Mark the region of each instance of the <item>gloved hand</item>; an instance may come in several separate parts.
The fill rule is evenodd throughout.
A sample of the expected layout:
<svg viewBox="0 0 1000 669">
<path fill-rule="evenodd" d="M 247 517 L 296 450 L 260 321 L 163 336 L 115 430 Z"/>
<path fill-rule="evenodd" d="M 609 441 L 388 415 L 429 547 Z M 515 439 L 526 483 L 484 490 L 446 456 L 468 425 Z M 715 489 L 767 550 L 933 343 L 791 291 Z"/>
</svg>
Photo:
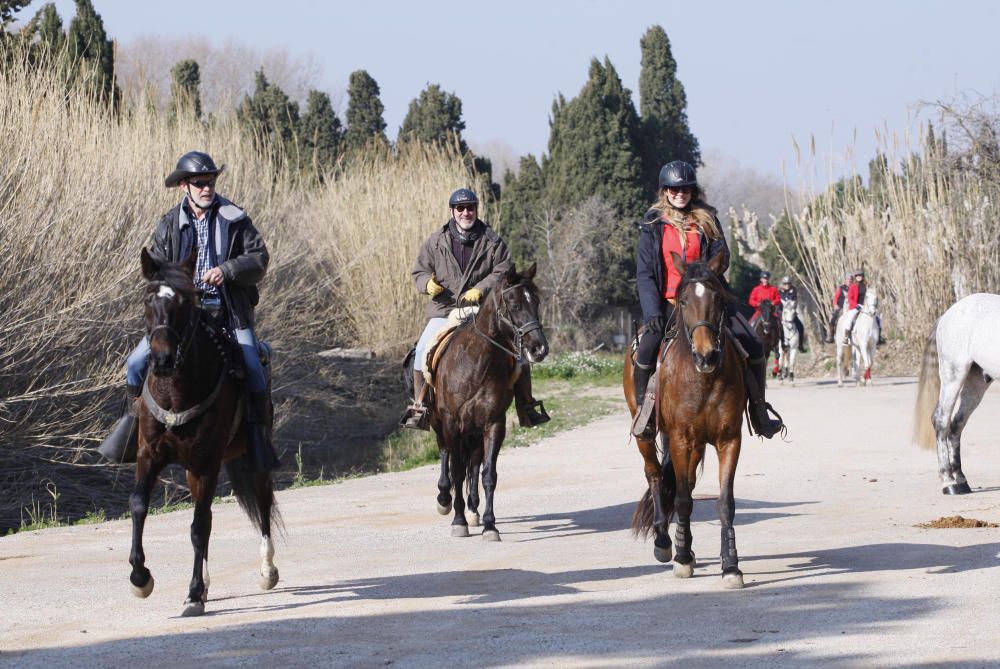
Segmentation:
<svg viewBox="0 0 1000 669">
<path fill-rule="evenodd" d="M 649 331 L 658 334 L 662 334 L 664 331 L 664 320 L 662 316 L 656 316 L 647 321 L 646 325 Z"/>
<path fill-rule="evenodd" d="M 433 274 L 432 277 L 427 281 L 426 291 L 432 298 L 444 291 L 444 287 L 437 283 L 436 279 Z"/>
<path fill-rule="evenodd" d="M 483 295 L 483 291 L 478 288 L 472 288 L 467 290 L 462 297 L 463 301 L 476 304 L 480 301 Z"/>
</svg>

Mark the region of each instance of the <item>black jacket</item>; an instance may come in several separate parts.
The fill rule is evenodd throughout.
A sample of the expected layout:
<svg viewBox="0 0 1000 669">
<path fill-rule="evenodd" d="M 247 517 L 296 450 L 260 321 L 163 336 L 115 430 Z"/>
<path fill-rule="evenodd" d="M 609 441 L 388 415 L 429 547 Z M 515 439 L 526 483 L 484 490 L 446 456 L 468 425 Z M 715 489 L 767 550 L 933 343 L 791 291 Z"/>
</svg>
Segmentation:
<svg viewBox="0 0 1000 669">
<path fill-rule="evenodd" d="M 264 278 L 269 261 L 269 255 L 263 239 L 250 218 L 242 209 L 224 198 L 217 196 L 210 215 L 215 226 L 215 238 L 219 247 L 217 253 L 225 280 L 220 289 L 233 329 L 254 328 L 254 308 L 260 299 L 256 284 Z M 182 209 L 183 201 L 162 217 L 153 234 L 151 253 L 159 259 L 174 263 L 182 262 L 189 256 L 196 242 L 196 232 L 186 213 Z"/>
<path fill-rule="evenodd" d="M 666 280 L 664 262 L 662 256 L 662 243 L 664 223 L 660 218 L 660 212 L 651 208 L 637 226 L 639 231 L 636 265 L 637 290 L 642 311 L 644 324 L 651 319 L 662 315 L 666 301 L 663 295 Z M 724 236 L 717 240 L 709 240 L 702 232 L 700 243 L 700 260 L 707 261 L 723 253 L 722 272 L 728 270 L 730 253 Z M 723 283 L 728 288 L 725 277 L 719 276 Z"/>
</svg>

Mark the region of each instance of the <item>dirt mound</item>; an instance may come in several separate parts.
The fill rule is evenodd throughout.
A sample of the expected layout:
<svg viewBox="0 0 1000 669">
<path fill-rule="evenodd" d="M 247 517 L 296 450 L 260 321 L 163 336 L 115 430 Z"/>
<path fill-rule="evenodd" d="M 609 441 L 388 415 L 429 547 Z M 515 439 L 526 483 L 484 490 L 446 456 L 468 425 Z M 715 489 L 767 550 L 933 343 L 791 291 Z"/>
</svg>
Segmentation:
<svg viewBox="0 0 1000 669">
<path fill-rule="evenodd" d="M 970 528 L 993 528 L 1000 527 L 998 524 L 971 518 L 966 518 L 960 515 L 942 517 L 931 522 L 917 524 L 916 527 L 928 529 Z"/>
</svg>

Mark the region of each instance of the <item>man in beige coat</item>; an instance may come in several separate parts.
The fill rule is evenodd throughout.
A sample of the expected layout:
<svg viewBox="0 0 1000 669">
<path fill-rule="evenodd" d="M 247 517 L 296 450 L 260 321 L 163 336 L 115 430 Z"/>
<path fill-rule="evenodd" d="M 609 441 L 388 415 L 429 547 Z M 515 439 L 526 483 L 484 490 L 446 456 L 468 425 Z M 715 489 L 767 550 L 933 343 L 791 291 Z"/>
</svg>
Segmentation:
<svg viewBox="0 0 1000 669">
<path fill-rule="evenodd" d="M 496 285 L 512 266 L 507 246 L 492 228 L 478 218 L 478 199 L 473 191 L 463 188 L 454 192 L 449 199 L 451 218 L 442 228 L 434 232 L 422 245 L 412 275 L 418 292 L 432 296 L 426 311 L 429 320 L 417 343 L 414 364 L 414 399 L 402 421 L 404 427 L 427 430 L 429 426 L 429 408 L 423 400 L 425 380 L 423 374 L 425 352 L 434 335 L 445 323 L 448 313 L 461 303 L 476 304 Z M 531 394 L 530 366 L 526 362 L 515 388 L 515 404 L 520 424 L 527 428 L 549 421 L 541 401 L 536 401 Z"/>
</svg>

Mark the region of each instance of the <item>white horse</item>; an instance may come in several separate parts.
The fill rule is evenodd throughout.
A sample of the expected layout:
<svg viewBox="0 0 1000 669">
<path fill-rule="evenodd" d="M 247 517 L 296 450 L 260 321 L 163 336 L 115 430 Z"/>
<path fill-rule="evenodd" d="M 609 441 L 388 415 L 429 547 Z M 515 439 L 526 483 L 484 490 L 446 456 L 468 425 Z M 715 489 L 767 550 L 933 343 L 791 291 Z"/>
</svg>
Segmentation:
<svg viewBox="0 0 1000 669">
<path fill-rule="evenodd" d="M 990 383 L 1000 375 L 1000 349 L 997 345 L 997 334 L 1000 330 L 1000 295 L 979 293 L 965 297 L 949 308 L 936 324 L 927 340 L 919 381 L 915 415 L 914 442 L 925 448 L 936 448 L 943 493 L 951 495 L 969 493 L 971 489 L 961 468 L 960 447 L 961 434 L 971 414 L 981 401 Z"/>
<path fill-rule="evenodd" d="M 794 372 L 795 362 L 800 342 L 800 335 L 795 323 L 797 312 L 797 301 L 792 299 L 784 299 L 782 303 L 782 317 L 781 317 L 783 333 L 780 361 L 780 372 L 779 379 L 782 384 L 787 378 L 793 387 L 795 381 Z"/>
<path fill-rule="evenodd" d="M 844 370 L 848 362 L 845 355 L 847 332 L 850 331 L 851 374 L 855 379 L 855 385 L 861 385 L 862 377 L 866 386 L 871 382 L 871 369 L 880 333 L 877 317 L 878 298 L 876 292 L 869 288 L 866 292 L 864 302 L 860 310 L 845 310 L 838 321 L 836 329 L 836 362 L 838 377 L 838 386 L 843 386 Z M 850 324 L 854 321 L 853 331 Z"/>
</svg>

